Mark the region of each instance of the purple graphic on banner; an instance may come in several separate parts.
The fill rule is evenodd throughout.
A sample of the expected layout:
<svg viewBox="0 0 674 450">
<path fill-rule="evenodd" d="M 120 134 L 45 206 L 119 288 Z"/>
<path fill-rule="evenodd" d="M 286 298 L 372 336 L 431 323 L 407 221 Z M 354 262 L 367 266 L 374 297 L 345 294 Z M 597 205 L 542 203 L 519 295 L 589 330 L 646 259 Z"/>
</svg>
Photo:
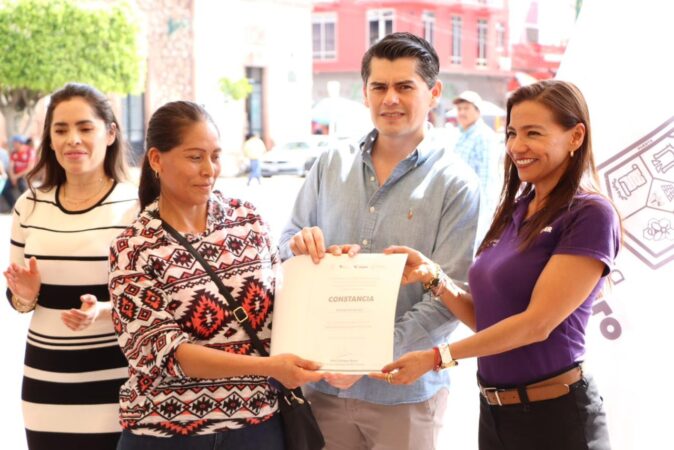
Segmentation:
<svg viewBox="0 0 674 450">
<path fill-rule="evenodd" d="M 599 173 L 603 178 L 610 197 L 620 212 L 625 232 L 625 246 L 650 268 L 657 269 L 674 260 L 674 116 L 641 139 L 598 166 Z"/>
</svg>

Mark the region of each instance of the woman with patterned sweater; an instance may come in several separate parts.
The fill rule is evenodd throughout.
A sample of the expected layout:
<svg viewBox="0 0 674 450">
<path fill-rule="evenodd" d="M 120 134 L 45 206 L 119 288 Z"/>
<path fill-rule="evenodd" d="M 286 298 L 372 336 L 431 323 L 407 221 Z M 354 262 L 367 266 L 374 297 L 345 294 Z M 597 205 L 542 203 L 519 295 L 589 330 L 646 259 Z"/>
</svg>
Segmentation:
<svg viewBox="0 0 674 450">
<path fill-rule="evenodd" d="M 258 357 L 252 347 L 250 337 L 239 322 L 241 310 L 227 301 L 202 265 L 175 236 L 186 239 L 206 261 L 243 309 L 259 339 L 267 346 L 270 342 L 271 316 L 279 258 L 271 243 L 266 224 L 249 203 L 227 198 L 212 188 L 220 172 L 219 131 L 206 111 L 195 103 L 180 101 L 165 104 L 152 115 L 147 132 L 147 152 L 143 163 L 139 191 L 142 214 L 111 246 L 109 287 L 114 308 L 113 320 L 120 344 L 130 364 L 129 378 L 120 391 L 120 412 L 123 431 L 118 448 L 122 450 L 145 448 L 161 449 L 190 448 L 283 449 L 283 435 L 278 414 L 277 395 L 267 379 L 271 376 L 289 388 L 321 379 L 317 364 L 292 355 Z"/>
</svg>

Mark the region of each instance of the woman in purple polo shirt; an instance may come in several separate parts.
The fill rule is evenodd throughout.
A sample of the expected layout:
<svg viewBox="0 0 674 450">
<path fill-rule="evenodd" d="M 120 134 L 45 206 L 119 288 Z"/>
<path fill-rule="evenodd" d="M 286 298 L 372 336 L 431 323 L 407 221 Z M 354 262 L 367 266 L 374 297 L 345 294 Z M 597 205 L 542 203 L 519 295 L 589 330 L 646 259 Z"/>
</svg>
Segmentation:
<svg viewBox="0 0 674 450">
<path fill-rule="evenodd" d="M 610 449 L 602 401 L 593 380 L 581 367 L 585 351 L 585 330 L 594 300 L 600 292 L 618 251 L 621 231 L 619 218 L 611 203 L 599 193 L 596 171 L 593 158 L 588 109 L 581 92 L 572 84 L 561 81 L 544 81 L 519 89 L 509 98 L 507 106 L 507 153 L 504 186 L 500 202 L 489 231 L 479 247 L 476 259 L 469 272 L 470 292 L 463 290 L 442 273 L 439 266 L 415 250 L 404 247 L 390 247 L 387 253 L 408 253 L 403 283 L 421 282 L 459 318 L 477 333 L 468 338 L 429 350 L 408 353 L 384 368 L 381 374 L 371 375 L 395 384 L 409 384 L 426 372 L 450 367 L 463 358 L 478 357 L 478 374 L 481 394 L 479 449 Z"/>
</svg>

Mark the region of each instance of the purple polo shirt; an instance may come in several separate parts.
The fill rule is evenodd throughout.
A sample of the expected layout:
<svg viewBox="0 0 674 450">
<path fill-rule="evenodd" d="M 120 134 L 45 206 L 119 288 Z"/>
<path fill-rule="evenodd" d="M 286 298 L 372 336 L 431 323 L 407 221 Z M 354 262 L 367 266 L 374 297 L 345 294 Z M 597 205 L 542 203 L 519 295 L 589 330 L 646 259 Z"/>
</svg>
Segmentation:
<svg viewBox="0 0 674 450">
<path fill-rule="evenodd" d="M 591 313 L 592 304 L 604 283 L 605 277 L 610 271 L 619 247 L 620 233 L 619 219 L 612 205 L 602 196 L 590 194 L 580 194 L 576 196 L 572 207 L 566 210 L 547 227 L 542 230 L 539 237 L 531 247 L 522 252 L 517 249 L 520 241 L 517 234 L 523 223 L 529 203 L 533 197 L 533 193 L 519 199 L 512 221 L 498 241 L 479 255 L 469 270 L 469 281 L 474 303 L 478 332 L 508 317 L 523 311 L 528 307 L 535 284 L 548 261 L 554 254 L 568 254 L 588 256 L 605 263 L 603 276 L 585 301 L 553 331 L 545 341 L 532 344 L 499 354 L 478 358 L 478 374 L 486 385 L 502 387 L 527 384 L 549 377 L 582 360 L 585 350 L 585 329 Z"/>
</svg>

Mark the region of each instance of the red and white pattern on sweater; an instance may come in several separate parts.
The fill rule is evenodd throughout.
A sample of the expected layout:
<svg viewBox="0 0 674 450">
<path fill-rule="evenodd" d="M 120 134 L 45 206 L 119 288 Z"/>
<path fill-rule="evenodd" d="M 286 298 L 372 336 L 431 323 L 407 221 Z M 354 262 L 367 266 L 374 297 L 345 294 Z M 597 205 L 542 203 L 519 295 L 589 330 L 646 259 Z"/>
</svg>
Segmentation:
<svg viewBox="0 0 674 450">
<path fill-rule="evenodd" d="M 122 426 L 136 434 L 160 436 L 207 434 L 257 423 L 270 418 L 277 409 L 277 396 L 265 377 L 249 376 L 213 380 L 189 378 L 183 372 L 174 354 L 180 344 L 188 342 L 239 354 L 254 354 L 248 335 L 234 317 L 214 283 L 198 261 L 164 230 L 158 217 L 158 201 L 146 208 L 135 222 L 112 243 L 110 258 L 111 271 L 109 285 L 113 307 L 113 321 L 120 345 L 129 363 L 129 379 L 120 390 L 120 418 Z M 208 262 L 249 315 L 251 325 L 268 349 L 271 333 L 271 318 L 276 274 L 279 268 L 278 254 L 272 246 L 267 227 L 252 205 L 233 199 L 226 199 L 218 192 L 214 192 L 209 203 L 207 230 L 202 235 L 186 235 L 187 239 Z"/>
</svg>

